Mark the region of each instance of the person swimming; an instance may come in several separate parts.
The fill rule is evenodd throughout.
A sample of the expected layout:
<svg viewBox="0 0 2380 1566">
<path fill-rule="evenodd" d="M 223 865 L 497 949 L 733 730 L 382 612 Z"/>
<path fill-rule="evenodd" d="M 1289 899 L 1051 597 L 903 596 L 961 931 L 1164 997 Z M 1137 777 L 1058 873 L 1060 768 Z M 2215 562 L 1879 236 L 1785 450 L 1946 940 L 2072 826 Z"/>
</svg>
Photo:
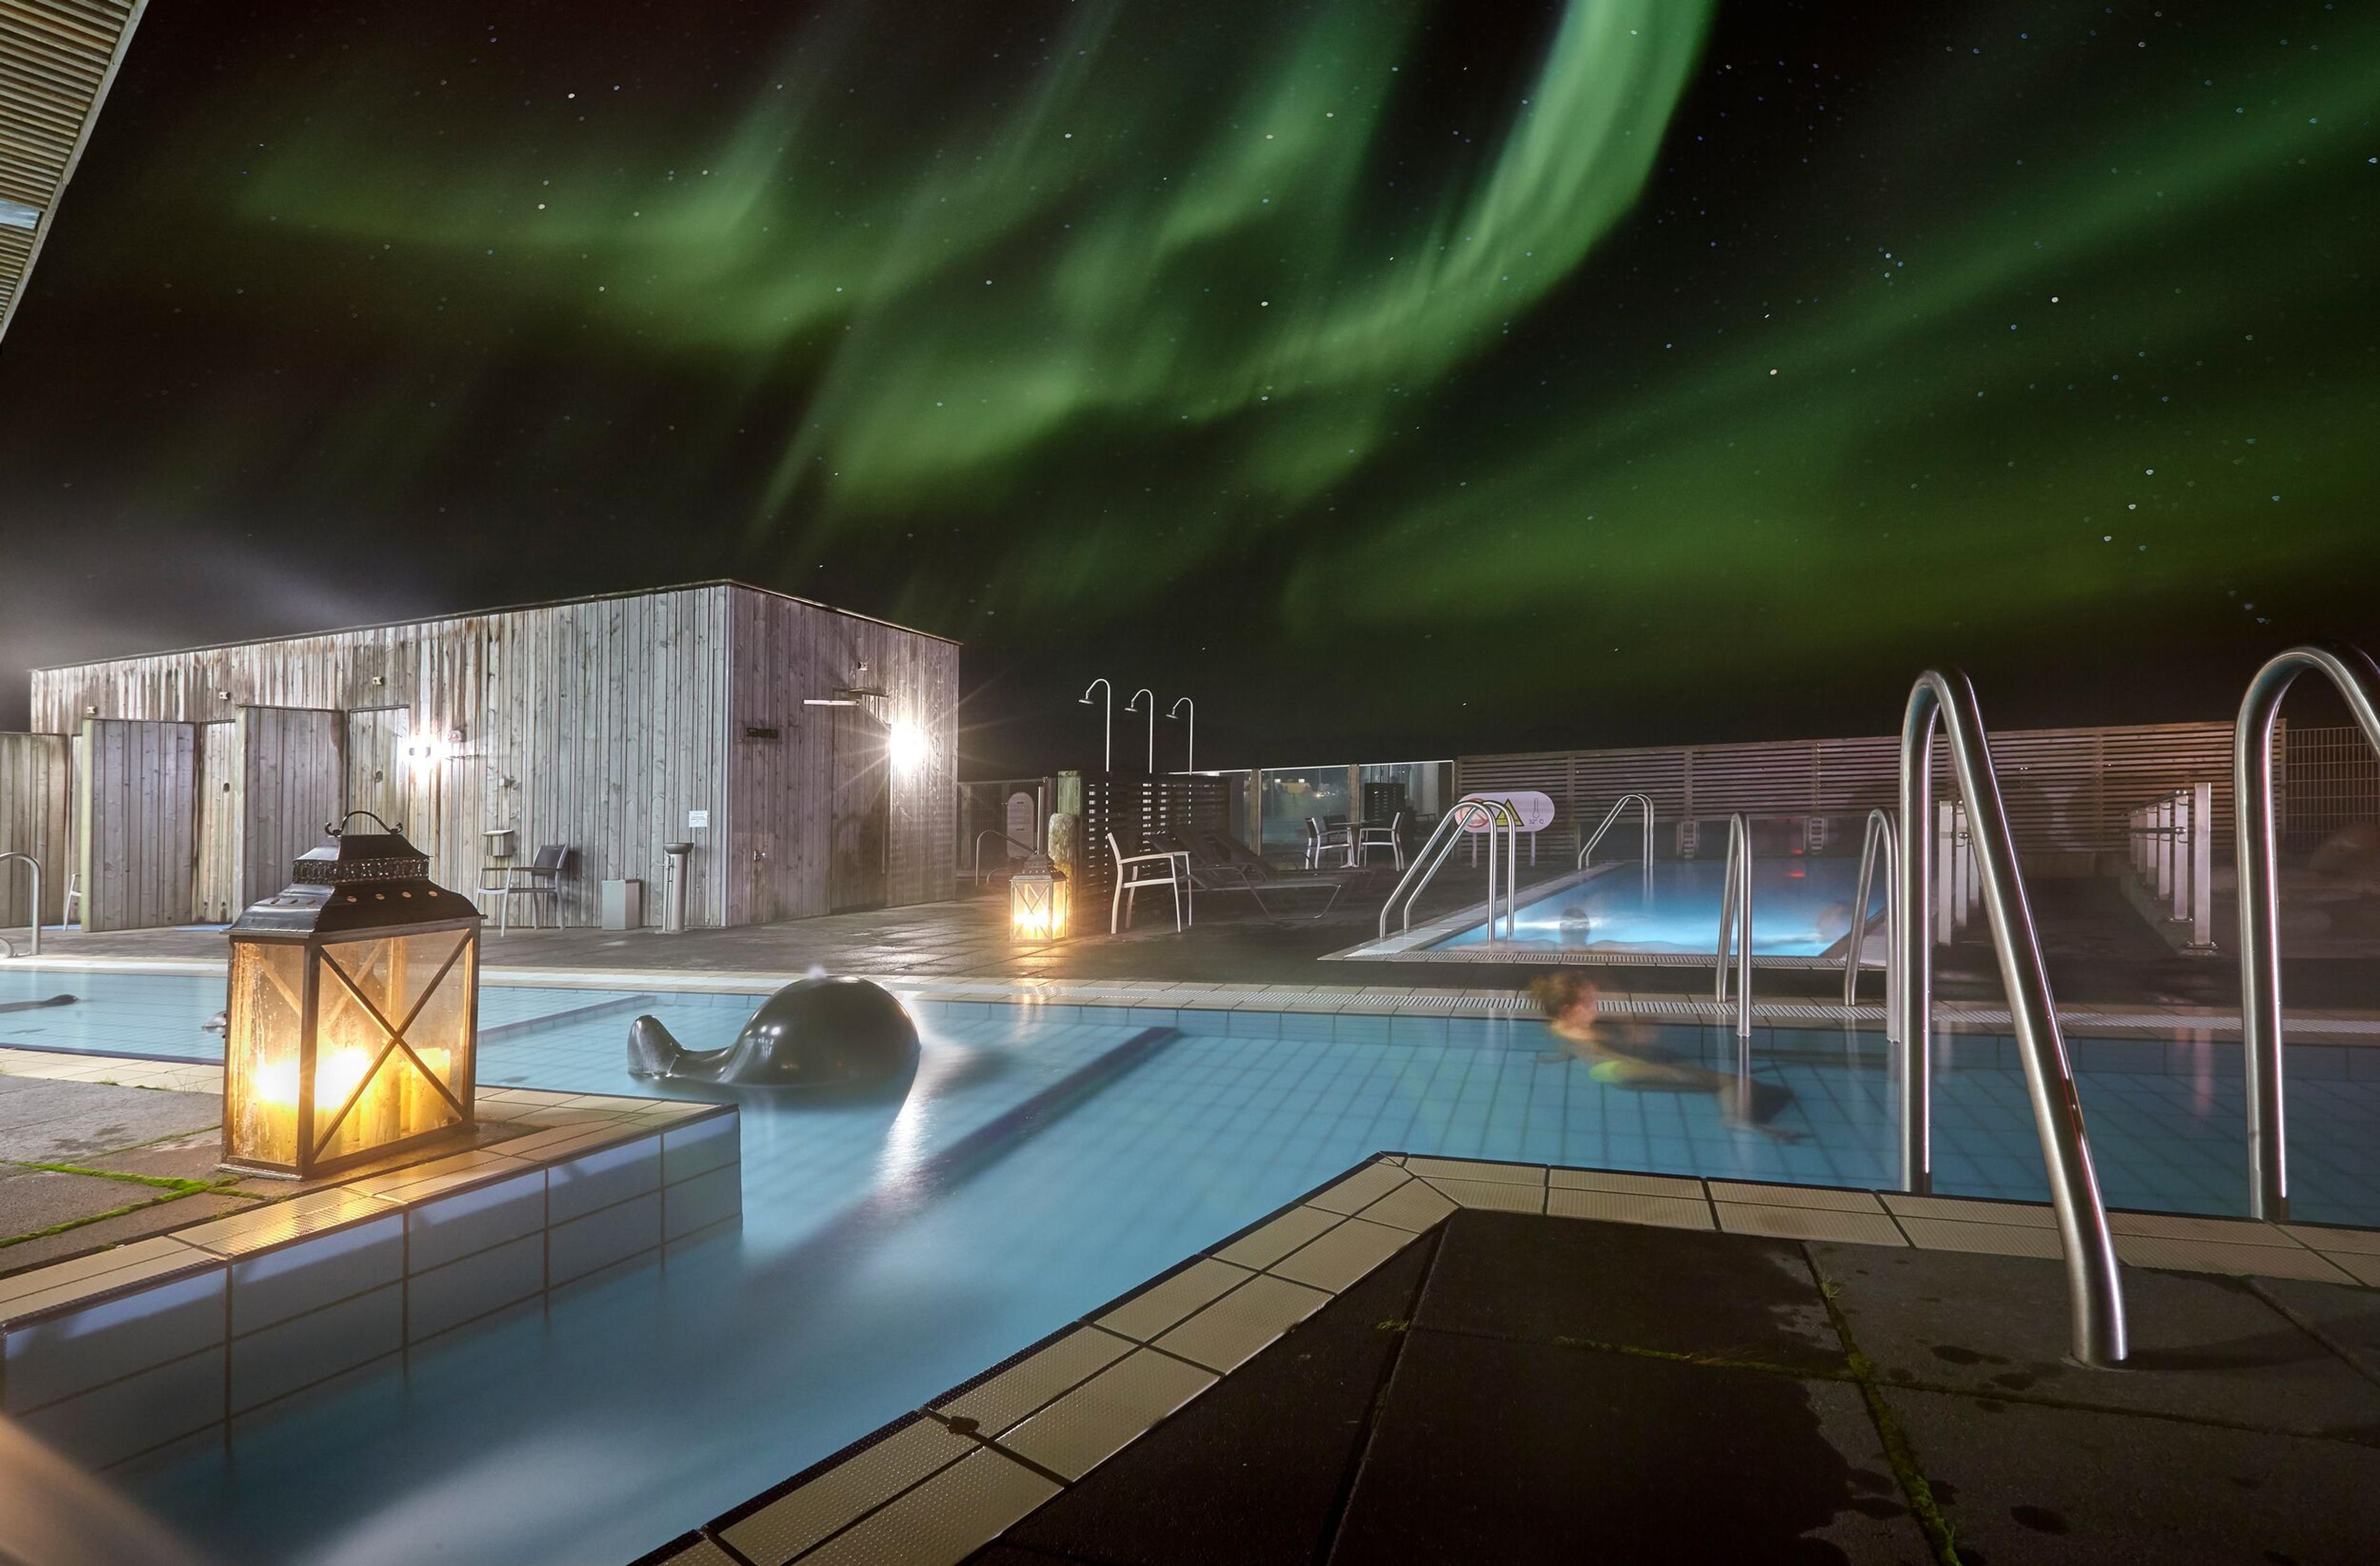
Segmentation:
<svg viewBox="0 0 2380 1566">
<path fill-rule="evenodd" d="M 1540 1005 L 1563 1054 L 1587 1066 L 1589 1078 L 1606 1086 L 1644 1092 L 1713 1093 L 1724 1124 L 1793 1143 L 1802 1140 L 1801 1135 L 1772 1124 L 1777 1116 L 1794 1102 L 1791 1091 L 1779 1085 L 1713 1071 L 1680 1058 L 1654 1041 L 1649 1028 L 1599 1024 L 1599 997 L 1595 982 L 1572 969 L 1560 969 L 1537 977 L 1526 991 Z"/>
</svg>

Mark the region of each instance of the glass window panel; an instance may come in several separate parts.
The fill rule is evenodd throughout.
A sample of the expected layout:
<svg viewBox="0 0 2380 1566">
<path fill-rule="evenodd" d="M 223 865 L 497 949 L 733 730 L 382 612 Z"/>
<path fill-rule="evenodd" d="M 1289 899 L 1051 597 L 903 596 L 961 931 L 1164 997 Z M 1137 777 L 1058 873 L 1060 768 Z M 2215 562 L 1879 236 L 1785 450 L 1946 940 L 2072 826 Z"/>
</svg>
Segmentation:
<svg viewBox="0 0 2380 1566">
<path fill-rule="evenodd" d="M 227 1121 L 225 1144 L 229 1157 L 276 1165 L 296 1165 L 299 1045 L 301 1037 L 304 949 L 298 945 L 237 941 L 233 944 L 229 1017 L 232 1024 L 225 1041 Z"/>
<path fill-rule="evenodd" d="M 1305 822 L 1309 817 L 1328 823 L 1334 817 L 1343 821 L 1349 815 L 1348 769 L 1343 766 L 1270 770 L 1261 772 L 1260 798 L 1261 850 L 1267 856 L 1294 860 L 1303 856 L 1306 836 Z"/>
<path fill-rule="evenodd" d="M 393 1050 L 373 1068 L 389 1038 L 388 1026 L 405 1028 L 407 1042 L 457 1099 L 463 1098 L 469 1068 L 471 953 L 467 951 L 448 966 L 462 934 L 444 931 L 334 943 L 322 949 L 325 969 L 320 990 L 315 1094 L 317 1138 L 330 1131 L 317 1156 L 333 1160 L 459 1122 L 460 1118 L 402 1050 Z M 334 1130 L 330 1123 L 352 1095 L 356 1100 Z M 418 1002 L 421 1010 L 406 1025 Z"/>
</svg>

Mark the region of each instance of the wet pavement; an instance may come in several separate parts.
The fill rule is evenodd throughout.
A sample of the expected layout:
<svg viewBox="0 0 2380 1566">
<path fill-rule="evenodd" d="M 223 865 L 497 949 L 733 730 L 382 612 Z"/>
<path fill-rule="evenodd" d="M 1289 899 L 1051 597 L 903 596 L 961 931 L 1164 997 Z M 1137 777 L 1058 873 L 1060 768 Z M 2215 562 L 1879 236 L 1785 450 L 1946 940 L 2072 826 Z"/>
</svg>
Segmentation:
<svg viewBox="0 0 2380 1566">
<path fill-rule="evenodd" d="M 1902 1561 L 2365 1561 L 2380 1531 L 2380 1384 L 2341 1349 L 2380 1333 L 2380 1293 L 2325 1285 L 2282 1283 L 2301 1308 L 2258 1282 L 2127 1269 L 2140 1363 L 2127 1372 L 2086 1371 L 2063 1363 L 2063 1276 L 2057 1264 L 1464 1210 L 1282 1338 L 1205 1396 L 1025 1518 L 972 1560 L 979 1566 L 1183 1566 L 1208 1560 L 1370 1562 L 1645 1560 Z"/>
</svg>

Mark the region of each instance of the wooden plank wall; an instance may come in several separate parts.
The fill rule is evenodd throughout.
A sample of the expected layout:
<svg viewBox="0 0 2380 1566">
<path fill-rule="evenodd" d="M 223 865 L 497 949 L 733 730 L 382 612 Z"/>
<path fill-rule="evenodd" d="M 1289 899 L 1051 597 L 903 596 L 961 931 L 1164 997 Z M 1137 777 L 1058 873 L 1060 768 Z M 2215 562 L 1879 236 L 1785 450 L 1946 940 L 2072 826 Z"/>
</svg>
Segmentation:
<svg viewBox="0 0 2380 1566">
<path fill-rule="evenodd" d="M 188 722 L 94 718 L 83 722 L 82 767 L 75 780 L 82 894 L 81 924 L 91 931 L 149 928 L 190 921 L 196 869 L 197 726 Z"/>
<path fill-rule="evenodd" d="M 893 771 L 886 895 L 892 906 L 949 898 L 956 862 L 954 813 L 959 644 L 812 603 L 736 585 L 730 613 L 730 789 L 725 832 L 712 834 L 728 864 L 729 923 L 822 915 L 829 907 L 832 708 L 804 706 L 807 699 L 832 699 L 841 687 L 875 687 L 887 694 L 863 703 L 881 722 L 915 724 L 927 738 L 922 765 Z"/>
<path fill-rule="evenodd" d="M 234 913 L 278 892 L 289 882 L 292 861 L 327 841 L 323 827 L 340 819 L 343 802 L 343 713 L 327 710 L 248 706 L 240 709 L 236 722 L 237 753 Z"/>
<path fill-rule="evenodd" d="M 0 852 L 28 852 L 41 862 L 43 880 L 42 922 L 54 925 L 60 921 L 65 886 L 70 865 L 67 825 L 70 795 L 68 736 L 55 734 L 0 733 Z M 29 925 L 30 876 L 23 866 L 13 861 L 0 867 L 0 929 Z"/>
<path fill-rule="evenodd" d="M 687 917 L 696 928 L 820 911 L 825 832 L 802 830 L 802 790 L 825 773 L 824 728 L 806 722 L 801 699 L 848 683 L 859 659 L 890 694 L 880 715 L 917 722 L 929 736 L 928 763 L 894 780 L 890 897 L 898 904 L 948 896 L 953 868 L 958 645 L 737 584 L 715 584 L 39 671 L 32 676 L 35 729 L 71 730 L 90 707 L 100 716 L 200 722 L 232 719 L 242 706 L 334 710 L 407 709 L 413 739 L 434 741 L 436 754 L 404 765 L 402 815 L 441 883 L 467 892 L 479 881 L 486 830 L 514 827 L 522 859 L 548 842 L 568 844 L 577 856 L 560 904 L 565 923 L 595 923 L 601 879 L 646 879 L 648 920 L 659 924 L 666 842 L 694 840 Z M 746 726 L 780 728 L 775 745 L 741 739 Z"/>
<path fill-rule="evenodd" d="M 240 751 L 236 722 L 216 722 L 198 725 L 197 857 L 192 917 L 200 922 L 229 922 L 248 903 L 241 895 L 239 868 Z"/>
</svg>

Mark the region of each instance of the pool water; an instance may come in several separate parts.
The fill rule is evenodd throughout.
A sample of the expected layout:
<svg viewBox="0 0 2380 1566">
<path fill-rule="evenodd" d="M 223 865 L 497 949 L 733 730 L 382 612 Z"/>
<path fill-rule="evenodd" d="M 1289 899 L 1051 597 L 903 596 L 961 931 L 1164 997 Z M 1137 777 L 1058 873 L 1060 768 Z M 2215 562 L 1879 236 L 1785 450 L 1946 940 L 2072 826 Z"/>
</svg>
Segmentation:
<svg viewBox="0 0 2380 1566">
<path fill-rule="evenodd" d="M 926 1045 L 917 1085 L 900 1105 L 823 1107 L 755 1094 L 743 1099 L 744 1213 L 741 1228 L 510 1317 L 460 1330 L 237 1427 L 233 1442 L 145 1465 L 121 1481 L 132 1499 L 224 1559 L 247 1562 L 622 1562 L 752 1495 L 1381 1149 L 1848 1185 L 1889 1184 L 1894 1159 L 1891 1071 L 1880 1038 L 1850 1031 L 1756 1029 L 1752 1070 L 1794 1096 L 1775 1124 L 1795 1141 L 1728 1128 L 1713 1096 L 1605 1087 L 1534 1022 L 929 1002 L 915 1005 Z M 2182 1035 L 2074 1043 L 2095 1157 L 2113 1206 L 2239 1213 L 2246 1184 L 2238 1048 Z M 756 997 L 488 988 L 482 1079 L 556 1088 L 650 1094 L 624 1070 L 626 1018 L 650 1009 L 693 1048 L 725 1042 Z M 2380 1047 L 2291 1046 L 2292 1161 L 2301 1218 L 2380 1223 Z M 1966 1035 L 1937 1042 L 1938 1185 L 1951 1194 L 2043 1198 L 2039 1153 L 2012 1043 Z M 217 1041 L 195 1026 L 220 1004 L 221 980 L 0 972 L 0 1002 L 66 990 L 79 1006 L 0 1014 L 0 1043 L 103 1038 L 117 1049 L 211 1058 Z M 1732 1034 L 1683 1026 L 1648 1030 L 1652 1045 L 1731 1069 Z"/>
<path fill-rule="evenodd" d="M 1639 862 L 1615 863 L 1518 905 L 1511 936 L 1499 931 L 1499 943 L 1619 954 L 1665 953 L 1715 955 L 1726 867 L 1718 860 L 1656 860 L 1648 902 Z M 1800 856 L 1754 861 L 1752 950 L 1755 957 L 1815 959 L 1839 951 L 1850 931 L 1857 873 L 1855 858 Z M 1477 945 L 1489 939 L 1484 921 L 1432 943 L 1433 951 Z M 1885 893 L 1880 884 L 1871 889 L 1871 914 L 1881 914 Z M 1881 948 L 1880 933 L 1870 941 Z"/>
</svg>

